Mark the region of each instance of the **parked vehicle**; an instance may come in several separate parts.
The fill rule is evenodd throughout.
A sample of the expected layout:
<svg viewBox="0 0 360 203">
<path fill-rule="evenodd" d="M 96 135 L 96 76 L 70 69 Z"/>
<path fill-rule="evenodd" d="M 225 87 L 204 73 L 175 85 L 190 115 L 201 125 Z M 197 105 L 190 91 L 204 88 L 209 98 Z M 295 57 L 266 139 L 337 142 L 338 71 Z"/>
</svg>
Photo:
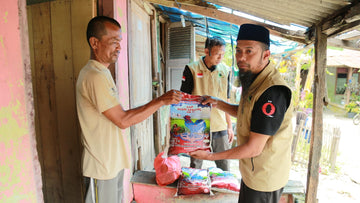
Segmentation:
<svg viewBox="0 0 360 203">
<path fill-rule="evenodd" d="M 356 125 L 360 124 L 360 113 L 357 113 L 353 118 L 353 123 Z"/>
</svg>

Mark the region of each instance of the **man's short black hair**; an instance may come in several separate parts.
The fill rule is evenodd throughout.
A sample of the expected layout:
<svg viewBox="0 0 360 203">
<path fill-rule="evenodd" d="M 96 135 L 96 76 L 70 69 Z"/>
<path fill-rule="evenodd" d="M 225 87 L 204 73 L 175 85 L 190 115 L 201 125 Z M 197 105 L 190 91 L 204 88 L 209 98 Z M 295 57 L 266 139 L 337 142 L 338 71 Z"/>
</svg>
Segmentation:
<svg viewBox="0 0 360 203">
<path fill-rule="evenodd" d="M 110 23 L 120 28 L 121 28 L 121 26 L 115 19 L 105 16 L 96 16 L 89 21 L 87 28 L 87 40 L 90 46 L 89 39 L 92 37 L 94 37 L 98 39 L 101 39 L 102 36 L 106 34 L 105 23 L 106 22 Z"/>
<path fill-rule="evenodd" d="M 210 51 L 212 47 L 217 46 L 225 46 L 225 42 L 221 37 L 215 36 L 213 37 L 208 37 L 206 40 L 205 44 L 205 48 L 209 49 L 209 51 Z"/>
</svg>

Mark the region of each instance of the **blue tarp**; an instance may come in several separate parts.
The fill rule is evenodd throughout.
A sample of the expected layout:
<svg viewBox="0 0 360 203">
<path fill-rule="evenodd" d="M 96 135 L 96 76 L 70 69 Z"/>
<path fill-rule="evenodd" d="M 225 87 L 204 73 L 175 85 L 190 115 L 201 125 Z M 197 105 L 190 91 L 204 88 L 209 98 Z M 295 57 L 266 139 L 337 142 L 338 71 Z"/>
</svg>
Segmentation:
<svg viewBox="0 0 360 203">
<path fill-rule="evenodd" d="M 239 28 L 239 26 L 211 18 L 204 17 L 204 16 L 185 11 L 175 8 L 171 8 L 159 5 L 159 7 L 169 18 L 171 22 L 181 22 L 181 15 L 183 15 L 186 22 L 190 22 L 196 29 L 196 34 L 207 37 L 208 36 L 217 36 L 222 37 L 225 41 L 229 43 L 231 42 L 231 37 L 235 42 Z"/>
<path fill-rule="evenodd" d="M 157 5 L 162 10 L 164 14 L 168 16 L 171 22 L 181 22 L 181 14 L 185 21 L 192 23 L 193 26 L 196 27 L 195 33 L 205 37 L 210 36 L 218 36 L 223 38 L 227 43 L 231 43 L 231 38 L 235 44 L 239 28 L 239 25 L 229 23 L 215 19 L 206 17 L 186 11 L 181 10 L 181 9 L 165 7 L 166 6 Z M 271 43 L 270 48 L 272 54 L 281 53 L 286 51 L 290 51 L 295 49 L 300 45 L 296 42 L 277 37 L 271 35 L 270 38 Z"/>
</svg>

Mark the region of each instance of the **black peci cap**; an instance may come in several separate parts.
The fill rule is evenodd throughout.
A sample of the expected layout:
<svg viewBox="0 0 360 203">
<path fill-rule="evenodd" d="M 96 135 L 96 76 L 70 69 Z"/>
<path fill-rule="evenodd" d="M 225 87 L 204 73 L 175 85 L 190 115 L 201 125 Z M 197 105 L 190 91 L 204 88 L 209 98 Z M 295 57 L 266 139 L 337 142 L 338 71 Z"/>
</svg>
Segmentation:
<svg viewBox="0 0 360 203">
<path fill-rule="evenodd" d="M 266 44 L 270 47 L 269 30 L 262 26 L 253 24 L 242 24 L 240 27 L 238 34 L 237 40 L 252 40 L 261 42 Z"/>
</svg>

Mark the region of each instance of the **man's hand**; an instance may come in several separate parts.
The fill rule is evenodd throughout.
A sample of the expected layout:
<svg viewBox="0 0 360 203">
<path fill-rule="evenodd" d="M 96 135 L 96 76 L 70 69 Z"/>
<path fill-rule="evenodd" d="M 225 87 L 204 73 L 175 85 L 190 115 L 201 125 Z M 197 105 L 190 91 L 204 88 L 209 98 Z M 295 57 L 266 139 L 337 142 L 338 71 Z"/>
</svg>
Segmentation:
<svg viewBox="0 0 360 203">
<path fill-rule="evenodd" d="M 217 98 L 210 96 L 205 95 L 203 96 L 202 97 L 202 102 L 200 102 L 204 105 L 210 104 L 212 107 L 216 107 L 216 106 L 218 102 Z"/>
<path fill-rule="evenodd" d="M 199 150 L 191 152 L 190 151 L 189 155 L 196 159 L 209 160 L 213 159 L 212 158 L 212 153 L 208 151 L 202 150 Z"/>
<path fill-rule="evenodd" d="M 228 139 L 230 146 L 232 144 L 234 137 L 234 133 L 232 127 L 230 127 L 230 129 L 229 127 L 227 131 L 228 135 Z"/>
<path fill-rule="evenodd" d="M 156 99 L 160 100 L 163 104 L 164 105 L 176 104 L 180 102 L 182 98 L 182 95 L 180 91 L 176 90 L 170 90 Z"/>
</svg>

